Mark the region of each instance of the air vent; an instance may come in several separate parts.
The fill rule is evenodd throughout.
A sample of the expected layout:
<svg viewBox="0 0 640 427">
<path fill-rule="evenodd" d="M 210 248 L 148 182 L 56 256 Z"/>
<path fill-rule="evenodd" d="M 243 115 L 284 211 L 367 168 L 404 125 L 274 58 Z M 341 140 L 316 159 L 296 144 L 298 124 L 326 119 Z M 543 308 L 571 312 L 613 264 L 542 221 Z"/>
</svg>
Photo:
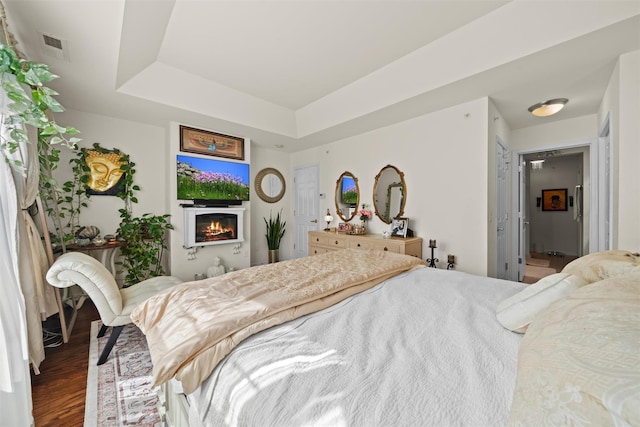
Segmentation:
<svg viewBox="0 0 640 427">
<path fill-rule="evenodd" d="M 43 35 L 43 38 L 45 45 L 62 50 L 62 41 L 53 37 L 47 35 Z"/>
<path fill-rule="evenodd" d="M 57 59 L 68 61 L 70 60 L 68 52 L 68 48 L 67 41 L 54 36 L 48 34 L 40 33 L 42 42 L 42 46 L 43 52 L 47 55 Z"/>
</svg>

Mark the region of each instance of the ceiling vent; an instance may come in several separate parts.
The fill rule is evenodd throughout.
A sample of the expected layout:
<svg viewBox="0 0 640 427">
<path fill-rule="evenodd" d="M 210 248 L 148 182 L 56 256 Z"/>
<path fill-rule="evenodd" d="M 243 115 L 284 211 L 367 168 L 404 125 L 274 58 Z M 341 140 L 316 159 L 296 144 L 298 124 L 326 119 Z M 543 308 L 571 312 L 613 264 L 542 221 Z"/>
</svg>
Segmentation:
<svg viewBox="0 0 640 427">
<path fill-rule="evenodd" d="M 68 52 L 68 48 L 67 41 L 58 38 L 53 36 L 42 33 L 40 33 L 41 37 L 43 52 L 47 55 L 57 59 L 68 61 L 70 60 Z"/>
</svg>

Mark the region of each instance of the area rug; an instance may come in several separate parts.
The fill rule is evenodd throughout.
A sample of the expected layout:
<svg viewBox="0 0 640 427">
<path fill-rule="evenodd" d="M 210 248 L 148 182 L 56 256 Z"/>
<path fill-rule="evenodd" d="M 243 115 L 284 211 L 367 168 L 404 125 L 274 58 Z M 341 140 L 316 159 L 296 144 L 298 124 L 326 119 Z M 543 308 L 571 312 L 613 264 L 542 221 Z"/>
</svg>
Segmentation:
<svg viewBox="0 0 640 427">
<path fill-rule="evenodd" d="M 528 265 L 542 267 L 549 267 L 550 263 L 550 260 L 546 259 L 531 258 L 527 258 L 526 260 L 526 264 Z"/>
<path fill-rule="evenodd" d="M 133 324 L 125 326 L 107 360 L 102 366 L 96 366 L 97 360 L 109 337 L 110 329 L 104 337 L 96 338 L 102 323 L 94 320 L 91 326 L 91 336 L 85 410 L 85 427 L 122 426 L 161 426 L 162 422 L 157 407 L 158 403 L 157 388 L 152 387 L 152 365 L 145 338 L 141 331 Z"/>
</svg>

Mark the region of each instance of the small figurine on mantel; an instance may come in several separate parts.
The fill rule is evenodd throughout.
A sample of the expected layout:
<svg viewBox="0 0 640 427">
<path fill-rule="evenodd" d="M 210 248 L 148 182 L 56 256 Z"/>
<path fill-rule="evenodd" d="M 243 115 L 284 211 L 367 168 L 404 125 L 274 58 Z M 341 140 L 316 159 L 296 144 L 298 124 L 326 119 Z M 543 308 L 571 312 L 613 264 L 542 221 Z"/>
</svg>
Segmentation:
<svg viewBox="0 0 640 427">
<path fill-rule="evenodd" d="M 207 277 L 209 278 L 221 275 L 226 273 L 226 271 L 225 266 L 221 263 L 221 259 L 219 257 L 215 257 L 213 262 L 214 262 L 212 266 L 208 268 L 207 273 Z"/>
</svg>

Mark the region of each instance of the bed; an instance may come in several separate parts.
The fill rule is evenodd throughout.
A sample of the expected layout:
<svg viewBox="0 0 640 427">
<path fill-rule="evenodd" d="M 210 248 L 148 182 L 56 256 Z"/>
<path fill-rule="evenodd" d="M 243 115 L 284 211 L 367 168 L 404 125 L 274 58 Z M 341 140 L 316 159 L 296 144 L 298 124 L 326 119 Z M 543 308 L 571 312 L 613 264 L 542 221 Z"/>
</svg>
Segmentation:
<svg viewBox="0 0 640 427">
<path fill-rule="evenodd" d="M 131 318 L 147 334 L 157 383 L 176 384 L 175 379 L 183 381 L 189 426 L 286 426 L 315 425 L 352 426 L 404 425 L 441 426 L 566 425 L 567 419 L 577 425 L 589 425 L 589 418 L 580 417 L 582 407 L 572 408 L 574 419 L 539 399 L 548 390 L 531 380 L 540 369 L 539 345 L 529 337 L 544 336 L 545 326 L 538 327 L 533 319 L 555 304 L 567 302 L 563 296 L 578 294 L 588 282 L 569 273 L 530 288 L 519 283 L 424 267 L 423 262 L 404 255 L 353 249 L 248 269 L 205 281 L 188 283 L 139 307 Z M 189 341 L 186 317 L 196 330 L 194 337 L 206 335 L 199 324 L 205 297 L 195 295 L 203 290 L 222 289 L 236 304 L 245 285 L 252 289 L 249 317 L 262 313 L 249 324 L 250 333 L 237 323 L 224 338 L 206 337 L 189 356 L 179 357 L 171 349 L 183 354 L 182 341 Z M 305 295 L 304 304 L 277 308 L 276 313 L 263 313 L 265 295 L 254 293 L 263 277 L 273 277 L 275 282 L 301 265 L 307 276 L 319 275 L 321 283 L 342 281 L 342 276 L 358 276 L 357 284 L 326 289 L 311 300 Z M 627 352 L 639 349 L 631 326 L 622 347 L 621 380 L 608 385 L 624 391 L 610 399 L 604 412 L 617 414 L 603 419 L 616 420 L 615 425 L 634 425 L 634 407 L 638 407 L 640 362 Z M 213 307 L 213 329 L 219 329 L 215 319 L 230 313 Z M 640 309 L 633 301 L 623 310 L 631 316 L 626 325 L 633 325 L 633 307 Z M 189 300 L 185 307 L 167 316 L 181 298 Z M 638 281 L 627 277 L 625 300 Z M 568 368 L 558 361 L 547 374 Z M 531 413 L 532 401 L 536 408 L 546 405 L 551 409 Z M 521 342 L 528 342 L 528 348 L 523 356 Z M 385 262 L 395 266 L 387 273 Z M 307 285 L 294 284 L 290 286 L 306 289 Z M 589 395 L 588 385 L 580 390 Z M 213 341 L 227 343 L 220 348 Z M 246 311 L 235 306 L 232 311 Z"/>
</svg>

